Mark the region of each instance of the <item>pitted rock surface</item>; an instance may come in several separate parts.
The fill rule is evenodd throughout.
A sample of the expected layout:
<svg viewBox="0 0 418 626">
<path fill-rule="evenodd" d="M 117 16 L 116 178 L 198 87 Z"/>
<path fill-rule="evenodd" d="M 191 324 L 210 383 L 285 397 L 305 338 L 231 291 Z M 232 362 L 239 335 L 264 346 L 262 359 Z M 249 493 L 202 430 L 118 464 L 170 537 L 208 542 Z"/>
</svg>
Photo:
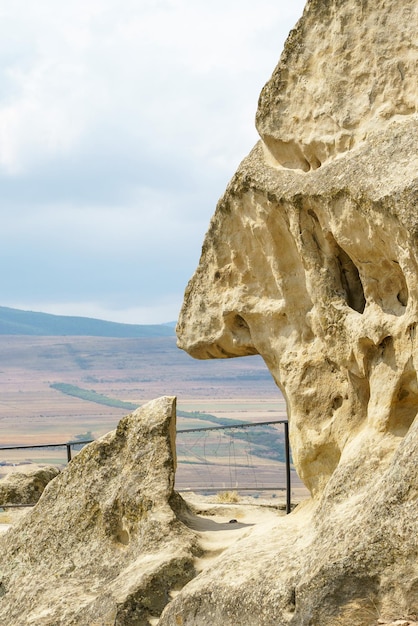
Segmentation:
<svg viewBox="0 0 418 626">
<path fill-rule="evenodd" d="M 279 524 L 264 551 L 258 549 L 254 534 L 220 563 L 221 571 L 195 579 L 167 609 L 167 622 L 180 614 L 183 625 L 218 623 L 246 626 L 278 624 L 332 626 L 376 623 L 378 618 L 390 621 L 418 613 L 417 507 L 418 397 L 417 369 L 418 275 L 418 122 L 416 98 L 418 4 L 413 0 L 309 0 L 303 16 L 289 37 L 280 61 L 260 97 L 256 121 L 261 140 L 241 164 L 218 205 L 205 239 L 200 263 L 187 288 L 177 329 L 178 345 L 197 358 L 228 358 L 260 353 L 287 400 L 294 464 L 313 498 Z M 236 582 L 221 589 L 220 583 L 233 568 L 240 572 Z"/>
</svg>

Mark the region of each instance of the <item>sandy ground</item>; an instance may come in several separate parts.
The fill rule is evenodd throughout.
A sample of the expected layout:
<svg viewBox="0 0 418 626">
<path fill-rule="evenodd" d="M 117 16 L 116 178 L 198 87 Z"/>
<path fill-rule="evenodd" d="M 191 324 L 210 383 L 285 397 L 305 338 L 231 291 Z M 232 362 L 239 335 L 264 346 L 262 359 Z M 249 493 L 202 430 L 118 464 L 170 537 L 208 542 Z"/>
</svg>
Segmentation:
<svg viewBox="0 0 418 626">
<path fill-rule="evenodd" d="M 284 503 L 270 499 L 255 499 L 251 497 L 245 497 L 238 496 L 238 502 L 218 502 L 218 495 L 210 496 L 203 496 L 192 493 L 182 494 L 182 496 L 195 512 L 185 523 L 196 532 L 203 551 L 203 556 L 195 561 L 196 571 L 200 572 L 207 568 L 222 552 L 248 532 L 254 525 L 274 522 L 280 516 L 285 516 Z"/>
<path fill-rule="evenodd" d="M 219 495 L 205 496 L 189 492 L 181 494 L 193 511 L 184 522 L 197 533 L 203 552 L 202 557 L 196 559 L 195 566 L 198 573 L 204 570 L 230 546 L 238 540 L 256 525 L 273 525 L 277 518 L 285 515 L 284 502 L 277 501 L 271 498 L 254 498 L 240 495 L 238 502 L 219 502 Z M 5 532 L 25 516 L 30 509 L 31 508 L 12 508 L 2 511 L 0 508 L 0 534 Z M 418 626 L 415 615 L 410 617 L 391 621 L 380 619 L 371 626 Z M 152 624 L 157 626 L 158 622 L 157 617 Z M 172 592 L 172 598 L 179 592 Z"/>
<path fill-rule="evenodd" d="M 23 518 L 32 507 L 20 507 L 18 508 L 8 508 L 4 510 L 0 509 L 0 534 L 6 532 L 10 527 L 14 525 Z"/>
<path fill-rule="evenodd" d="M 187 521 L 187 525 L 198 533 L 204 554 L 203 558 L 198 560 L 196 567 L 198 571 L 202 571 L 215 558 L 230 545 L 239 539 L 253 525 L 275 520 L 279 516 L 285 515 L 285 502 L 280 499 L 266 498 L 256 498 L 244 496 L 238 496 L 238 502 L 219 502 L 219 497 L 226 497 L 223 493 L 206 496 L 190 492 L 181 492 L 182 497 L 192 508 L 195 513 Z M 32 507 L 10 507 L 0 511 L 0 533 L 4 533 L 27 513 Z M 8 472 L 24 471 L 28 469 L 35 470 L 35 464 L 18 466 L 7 466 Z M 5 467 L 1 467 L 2 474 L 9 473 L 4 471 Z"/>
</svg>

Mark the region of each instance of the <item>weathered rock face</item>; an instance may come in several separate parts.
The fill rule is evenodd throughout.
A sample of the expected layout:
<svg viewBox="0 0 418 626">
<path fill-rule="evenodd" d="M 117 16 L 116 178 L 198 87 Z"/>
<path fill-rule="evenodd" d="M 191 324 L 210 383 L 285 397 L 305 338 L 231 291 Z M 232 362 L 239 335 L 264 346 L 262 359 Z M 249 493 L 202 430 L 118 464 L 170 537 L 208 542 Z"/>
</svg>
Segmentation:
<svg viewBox="0 0 418 626">
<path fill-rule="evenodd" d="M 59 474 L 58 468 L 51 466 L 46 466 L 29 471 L 9 474 L 0 481 L 0 505 L 11 504 L 34 504 L 38 501 L 46 486 L 49 482 Z"/>
<path fill-rule="evenodd" d="M 325 494 L 318 504 L 312 500 L 297 508 L 295 512 L 274 524 L 257 527 L 250 534 L 229 548 L 213 566 L 188 583 L 163 612 L 159 626 L 237 626 L 377 626 L 379 618 L 388 623 L 399 618 L 409 618 L 404 624 L 418 624 L 417 527 L 416 515 L 418 492 L 416 457 L 418 450 L 418 423 L 415 423 L 384 471 L 377 470 L 374 480 L 358 488 L 352 486 L 353 495 L 347 495 L 347 489 L 340 479 L 341 492 Z"/>
<path fill-rule="evenodd" d="M 418 18 L 418 6 L 411 0 L 399 3 L 389 0 L 352 0 L 348 3 L 341 0 L 309 0 L 303 19 L 289 37 L 281 61 L 261 94 L 257 118 L 257 128 L 265 144 L 277 163 L 286 168 L 308 171 L 319 168 L 323 164 L 363 142 L 373 130 L 378 130 L 396 116 L 405 116 L 416 113 L 416 84 L 414 80 L 418 57 L 414 28 Z"/>
<path fill-rule="evenodd" d="M 417 517 L 418 474 L 416 469 L 418 396 L 416 327 L 418 320 L 418 128 L 416 97 L 418 4 L 413 0 L 311 0 L 295 30 L 289 36 L 282 58 L 260 98 L 256 124 L 262 139 L 240 166 L 218 206 L 205 240 L 200 264 L 187 289 L 178 327 L 179 346 L 198 358 L 223 358 L 260 353 L 287 399 L 293 455 L 298 472 L 314 497 L 307 509 L 285 521 L 281 531 L 280 554 L 265 555 L 266 573 L 240 575 L 236 623 L 252 625 L 250 616 L 259 606 L 270 605 L 269 617 L 260 618 L 260 624 L 368 624 L 367 619 L 352 621 L 355 602 L 375 615 L 418 613 Z M 199 611 L 195 622 L 187 621 L 195 596 L 178 598 L 185 624 L 209 624 Z M 212 602 L 232 610 L 233 594 L 214 587 Z M 259 581 L 265 598 L 248 599 L 247 613 L 243 609 L 255 579 Z M 198 594 L 198 578 L 188 589 Z M 267 580 L 274 570 L 275 582 Z"/>
<path fill-rule="evenodd" d="M 175 398 L 163 397 L 148 404 L 122 420 L 115 431 L 84 448 L 61 474 L 49 484 L 35 508 L 15 527 L 0 538 L 0 623 L 17 626 L 32 625 L 90 626 L 94 625 L 145 626 L 155 621 L 170 598 L 170 592 L 194 576 L 193 556 L 196 552 L 196 538 L 179 520 L 173 510 L 182 506 L 181 498 L 173 493 L 175 457 Z"/>
</svg>

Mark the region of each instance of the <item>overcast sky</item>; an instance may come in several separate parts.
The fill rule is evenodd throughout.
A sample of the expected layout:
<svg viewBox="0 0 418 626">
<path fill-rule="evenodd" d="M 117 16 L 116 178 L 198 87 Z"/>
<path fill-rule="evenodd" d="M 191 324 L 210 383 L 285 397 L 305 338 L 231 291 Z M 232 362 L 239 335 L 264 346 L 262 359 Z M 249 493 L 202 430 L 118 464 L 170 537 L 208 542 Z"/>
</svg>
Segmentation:
<svg viewBox="0 0 418 626">
<path fill-rule="evenodd" d="M 276 65 L 288 33 L 302 14 L 305 0 L 121 0 L 0 0 L 0 155 L 1 221 L 0 236 L 1 288 L 0 305 L 67 315 L 78 315 L 139 324 L 176 320 L 186 285 L 198 262 L 202 242 L 217 201 L 237 166 L 258 138 L 253 124 L 259 92 Z"/>
</svg>

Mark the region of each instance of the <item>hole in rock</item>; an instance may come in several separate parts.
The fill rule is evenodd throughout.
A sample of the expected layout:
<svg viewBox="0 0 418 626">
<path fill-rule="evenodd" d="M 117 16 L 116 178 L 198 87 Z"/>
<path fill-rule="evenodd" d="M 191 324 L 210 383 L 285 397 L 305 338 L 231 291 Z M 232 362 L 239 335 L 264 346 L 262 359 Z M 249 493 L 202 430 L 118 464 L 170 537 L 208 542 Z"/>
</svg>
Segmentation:
<svg viewBox="0 0 418 626">
<path fill-rule="evenodd" d="M 318 223 L 320 223 L 319 222 L 318 218 L 316 214 L 312 209 L 308 209 L 307 213 Z"/>
<path fill-rule="evenodd" d="M 336 396 L 333 400 L 332 404 L 332 408 L 334 411 L 341 407 L 343 403 L 343 398 L 340 396 Z"/>
<path fill-rule="evenodd" d="M 315 156 L 313 156 L 311 160 L 311 166 L 313 170 L 318 169 L 320 168 L 322 164 L 320 160 Z"/>
<path fill-rule="evenodd" d="M 224 315 L 225 326 L 226 332 L 222 340 L 214 346 L 217 352 L 222 353 L 223 357 L 231 358 L 233 357 L 254 355 L 258 353 L 252 342 L 251 333 L 249 326 L 244 318 L 240 315 L 234 312 L 230 312 Z M 213 354 L 213 358 L 219 358 L 219 354 Z M 212 347 L 210 352 L 213 352 Z M 211 356 L 208 351 L 209 356 Z"/>
<path fill-rule="evenodd" d="M 358 268 L 346 251 L 341 248 L 333 236 L 331 232 L 327 232 L 326 238 L 336 261 L 338 274 L 336 278 L 345 294 L 345 298 L 348 306 L 359 313 L 363 313 L 366 305 L 366 300 L 363 287 Z"/>
<path fill-rule="evenodd" d="M 413 422 L 418 412 L 418 389 L 417 374 L 412 368 L 412 364 L 408 364 L 408 370 L 404 372 L 400 380 L 393 399 L 388 424 L 388 430 L 397 436 L 405 436 Z"/>
<path fill-rule="evenodd" d="M 245 329 L 248 331 L 249 331 L 249 327 L 247 323 L 241 316 L 237 314 L 234 319 L 233 325 L 237 328 L 240 329 Z"/>
<path fill-rule="evenodd" d="M 342 286 L 346 294 L 347 304 L 354 310 L 360 313 L 364 312 L 366 301 L 363 288 L 358 269 L 349 256 L 343 249 L 339 247 L 337 258 L 340 270 L 340 274 Z"/>
<path fill-rule="evenodd" d="M 382 353 L 389 348 L 393 348 L 393 340 L 392 336 L 388 335 L 382 339 L 378 345 Z"/>
<path fill-rule="evenodd" d="M 358 268 L 345 250 L 339 245 L 330 231 L 328 231 L 325 236 L 328 248 L 327 253 L 330 257 L 330 269 L 333 273 L 334 287 L 337 292 L 343 292 L 348 306 L 359 313 L 363 313 L 366 305 L 366 300 L 363 287 Z M 315 217 L 314 213 L 310 211 L 310 216 Z"/>
<path fill-rule="evenodd" d="M 118 542 L 124 545 L 128 545 L 129 543 L 129 534 L 125 529 L 121 528 L 122 529 L 119 529 L 117 533 L 116 538 Z"/>
<path fill-rule="evenodd" d="M 401 305 L 403 306 L 407 306 L 408 300 L 408 294 L 406 289 L 407 288 L 403 289 L 397 294 L 397 298 Z"/>
<path fill-rule="evenodd" d="M 296 589 L 294 588 L 292 588 L 289 594 L 288 607 L 287 607 L 290 612 L 294 612 L 296 607 Z"/>
<path fill-rule="evenodd" d="M 299 143 L 292 141 L 285 141 L 279 140 L 268 134 L 262 134 L 262 136 L 264 143 L 278 163 L 283 167 L 289 169 L 299 169 L 305 172 L 311 171 L 311 164 L 305 155 L 303 147 Z"/>
<path fill-rule="evenodd" d="M 379 267 L 376 267 L 372 275 L 373 292 L 372 296 L 375 301 L 378 302 L 384 311 L 392 315 L 403 315 L 409 299 L 409 293 L 405 275 L 398 261 L 394 260 L 387 260 L 383 259 Z"/>
</svg>

